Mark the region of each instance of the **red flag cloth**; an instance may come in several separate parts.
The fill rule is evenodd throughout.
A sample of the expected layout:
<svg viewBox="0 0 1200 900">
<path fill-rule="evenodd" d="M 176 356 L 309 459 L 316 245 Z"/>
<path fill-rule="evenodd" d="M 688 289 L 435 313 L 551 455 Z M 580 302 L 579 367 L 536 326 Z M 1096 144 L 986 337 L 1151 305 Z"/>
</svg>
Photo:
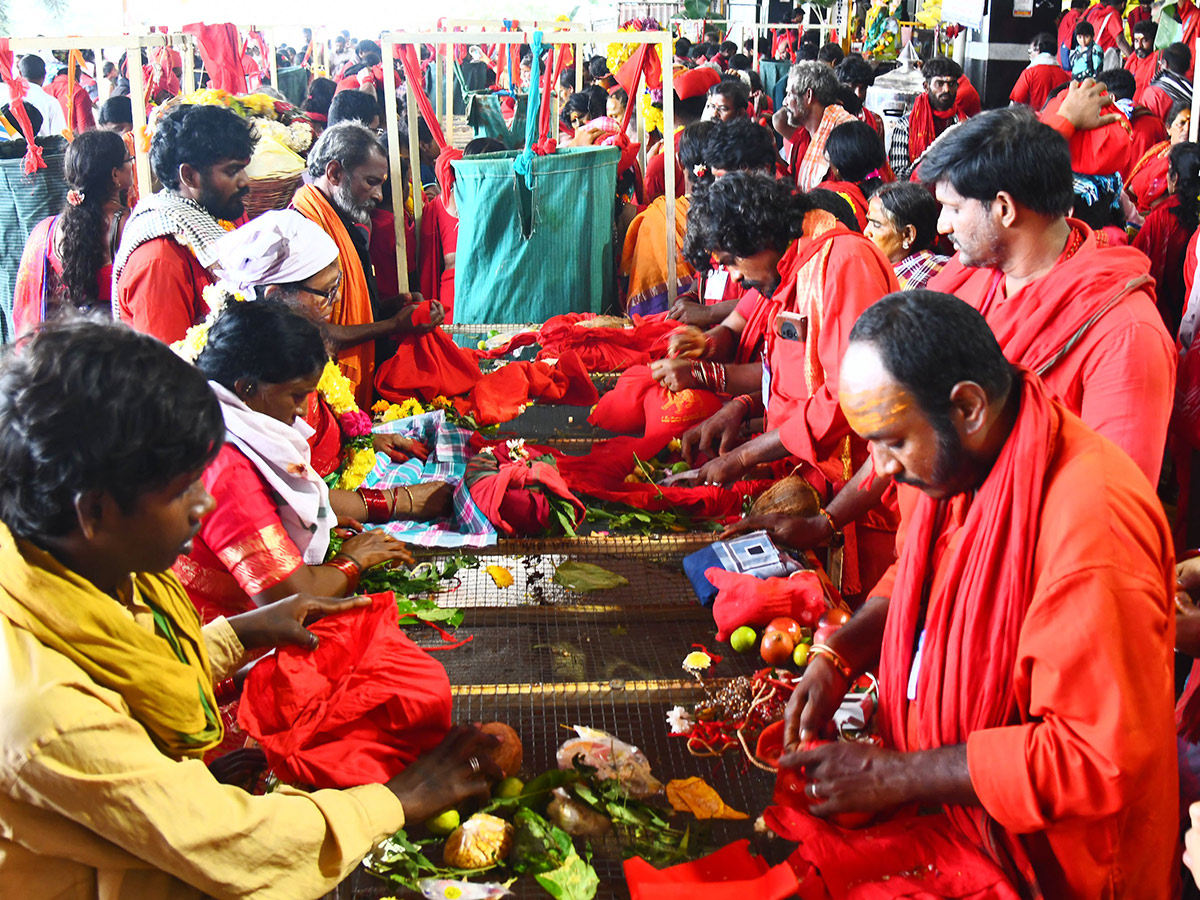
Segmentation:
<svg viewBox="0 0 1200 900">
<path fill-rule="evenodd" d="M 399 627 L 395 596 L 389 592 L 372 595 L 372 605 L 325 618 L 308 627 L 321 641 L 316 650 L 285 646 L 255 665 L 246 680 L 238 712 L 238 724 L 261 744 L 272 770 L 284 781 L 321 788 L 342 788 L 387 781 L 443 739 L 451 726 L 450 681 L 442 665 L 408 638 Z"/>
<path fill-rule="evenodd" d="M 942 898 L 958 900 L 1018 900 L 1019 894 L 997 865 L 953 828 L 945 815 L 925 815 L 901 814 L 886 822 L 863 829 L 846 829 L 801 811 L 782 806 L 771 806 L 763 814 L 769 829 L 799 846 L 788 861 L 798 881 L 798 895 L 804 900 L 931 900 Z"/>
<path fill-rule="evenodd" d="M 311 449 L 311 464 L 318 474 L 323 478 L 334 472 L 340 464 L 342 455 L 342 432 L 336 416 L 328 403 L 319 393 L 315 391 L 308 396 L 305 422 L 314 429 L 314 434 L 307 439 Z"/>
<path fill-rule="evenodd" d="M 1048 898 L 1100 897 L 1114 878 L 1125 878 L 1128 897 L 1169 897 L 1177 812 L 1176 750 L 1170 715 L 1174 569 L 1168 525 L 1149 483 L 1129 459 L 1052 399 L 1045 385 L 1025 369 L 1015 382 L 1020 404 L 1014 426 L 985 480 L 974 493 L 938 501 L 908 486 L 899 487 L 907 527 L 896 566 L 880 659 L 879 731 L 889 745 L 905 752 L 966 744 L 971 781 L 982 806 L 946 808 L 949 818 L 968 840 L 1013 865 L 1009 874 L 1040 885 Z M 1089 642 L 1086 634 L 1122 633 L 1119 648 Z M 910 672 L 920 659 L 914 683 L 916 700 L 909 700 Z"/>
<path fill-rule="evenodd" d="M 23 103 L 18 102 L 24 98 L 26 91 L 24 81 L 12 77 L 13 65 L 13 56 L 7 37 L 0 37 L 0 79 L 9 88 L 10 106 L 27 144 L 27 150 L 24 157 L 23 170 L 24 174 L 31 175 L 38 169 L 46 167 L 41 148 L 35 143 L 36 134 Z"/>
<path fill-rule="evenodd" d="M 183 26 L 182 32 L 196 36 L 198 50 L 210 79 L 209 87 L 227 91 L 234 94 L 245 94 L 247 90 L 245 75 L 241 62 L 241 44 L 237 28 L 234 24 L 205 25 L 200 22 Z"/>
</svg>

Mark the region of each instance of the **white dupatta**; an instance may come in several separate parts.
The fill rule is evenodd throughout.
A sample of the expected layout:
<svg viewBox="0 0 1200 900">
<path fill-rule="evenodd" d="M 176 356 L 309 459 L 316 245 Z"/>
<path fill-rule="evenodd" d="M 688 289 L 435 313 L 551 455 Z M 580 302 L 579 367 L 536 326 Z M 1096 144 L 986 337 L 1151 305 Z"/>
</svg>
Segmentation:
<svg viewBox="0 0 1200 900">
<path fill-rule="evenodd" d="M 209 381 L 220 402 L 228 441 L 244 453 L 282 502 L 279 513 L 282 525 L 308 565 L 323 564 L 329 546 L 330 531 L 336 524 L 336 516 L 332 513 L 327 485 L 311 465 L 311 449 L 307 440 L 315 431 L 299 417 L 291 426 L 249 408 L 229 390 L 216 382 Z"/>
</svg>

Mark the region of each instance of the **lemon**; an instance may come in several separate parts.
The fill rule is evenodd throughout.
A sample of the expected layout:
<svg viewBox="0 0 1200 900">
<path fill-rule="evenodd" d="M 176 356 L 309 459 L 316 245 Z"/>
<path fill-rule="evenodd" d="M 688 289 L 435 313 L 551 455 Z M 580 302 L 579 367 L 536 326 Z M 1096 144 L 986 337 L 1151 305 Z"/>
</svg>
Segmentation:
<svg viewBox="0 0 1200 900">
<path fill-rule="evenodd" d="M 730 642 L 732 649 L 739 653 L 743 653 L 747 652 L 756 646 L 757 640 L 757 635 L 754 629 L 748 626 L 741 626 L 734 631 L 730 638 Z"/>
<path fill-rule="evenodd" d="M 810 649 L 810 645 L 805 643 L 796 643 L 793 653 L 793 663 L 800 668 L 806 665 Z"/>
<path fill-rule="evenodd" d="M 520 795 L 525 785 L 517 776 L 509 776 L 498 782 L 493 792 L 494 797 L 501 799 L 505 799 L 514 798 Z"/>
<path fill-rule="evenodd" d="M 442 836 L 448 835 L 458 828 L 461 822 L 459 812 L 452 808 L 426 821 L 425 827 L 431 834 Z"/>
</svg>

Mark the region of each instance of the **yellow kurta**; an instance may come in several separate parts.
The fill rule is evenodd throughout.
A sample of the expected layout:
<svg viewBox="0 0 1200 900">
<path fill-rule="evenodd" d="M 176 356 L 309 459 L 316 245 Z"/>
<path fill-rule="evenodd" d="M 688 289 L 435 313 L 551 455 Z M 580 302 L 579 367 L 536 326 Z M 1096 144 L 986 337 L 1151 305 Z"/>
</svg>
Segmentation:
<svg viewBox="0 0 1200 900">
<path fill-rule="evenodd" d="M 404 826 L 404 810 L 394 794 L 381 784 L 308 793 L 287 789 L 259 797 L 217 782 L 199 759 L 176 761 L 160 752 L 117 693 L 101 687 L 67 658 L 0 615 L 0 896 L 49 900 L 187 900 L 204 897 L 297 900 L 321 897 L 344 878 L 375 843 Z M 215 679 L 221 680 L 234 671 L 245 653 L 227 621 L 218 618 L 203 631 Z M 132 615 L 141 626 L 152 630 L 149 609 L 134 603 Z"/>
</svg>

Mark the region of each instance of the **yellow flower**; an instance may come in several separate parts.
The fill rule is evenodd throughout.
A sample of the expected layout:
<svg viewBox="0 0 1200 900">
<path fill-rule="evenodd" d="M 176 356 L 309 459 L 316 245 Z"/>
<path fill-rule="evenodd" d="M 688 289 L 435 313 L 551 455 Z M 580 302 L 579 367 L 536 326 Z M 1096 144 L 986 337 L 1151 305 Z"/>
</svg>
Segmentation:
<svg viewBox="0 0 1200 900">
<path fill-rule="evenodd" d="M 664 119 L 662 110 L 654 106 L 651 101 L 650 95 L 647 93 L 642 95 L 641 108 L 641 112 L 647 133 L 657 130 L 661 134 L 665 127 Z"/>
<path fill-rule="evenodd" d="M 208 331 L 211 325 L 211 317 L 199 325 L 190 327 L 183 338 L 171 344 L 171 349 L 180 357 L 190 363 L 194 364 L 206 345 Z"/>
<path fill-rule="evenodd" d="M 357 411 L 358 407 L 354 399 L 353 390 L 350 380 L 342 373 L 336 362 L 330 360 L 326 364 L 318 384 L 317 389 L 329 404 L 336 415 L 341 415 L 347 412 Z"/>
<path fill-rule="evenodd" d="M 385 400 L 378 400 L 371 408 L 372 412 L 377 414 L 386 412 L 390 408 L 391 404 Z"/>
<path fill-rule="evenodd" d="M 398 404 L 393 404 L 384 415 L 382 421 L 389 422 L 422 414 L 425 411 L 420 402 L 413 398 L 409 398 Z"/>
<path fill-rule="evenodd" d="M 443 395 L 438 395 L 430 403 L 431 408 L 437 410 L 448 410 L 453 408 L 452 400 Z"/>
<path fill-rule="evenodd" d="M 706 653 L 702 651 L 691 651 L 685 658 L 682 665 L 685 670 L 694 675 L 698 676 L 700 672 L 708 669 L 712 663 L 711 657 Z"/>
<path fill-rule="evenodd" d="M 502 566 L 494 565 L 488 565 L 485 570 L 493 581 L 497 588 L 504 589 L 510 586 L 514 583 L 514 579 L 510 571 Z"/>
<path fill-rule="evenodd" d="M 375 466 L 376 460 L 376 453 L 371 447 L 355 450 L 338 481 L 337 488 L 352 491 L 358 488 Z"/>
</svg>

